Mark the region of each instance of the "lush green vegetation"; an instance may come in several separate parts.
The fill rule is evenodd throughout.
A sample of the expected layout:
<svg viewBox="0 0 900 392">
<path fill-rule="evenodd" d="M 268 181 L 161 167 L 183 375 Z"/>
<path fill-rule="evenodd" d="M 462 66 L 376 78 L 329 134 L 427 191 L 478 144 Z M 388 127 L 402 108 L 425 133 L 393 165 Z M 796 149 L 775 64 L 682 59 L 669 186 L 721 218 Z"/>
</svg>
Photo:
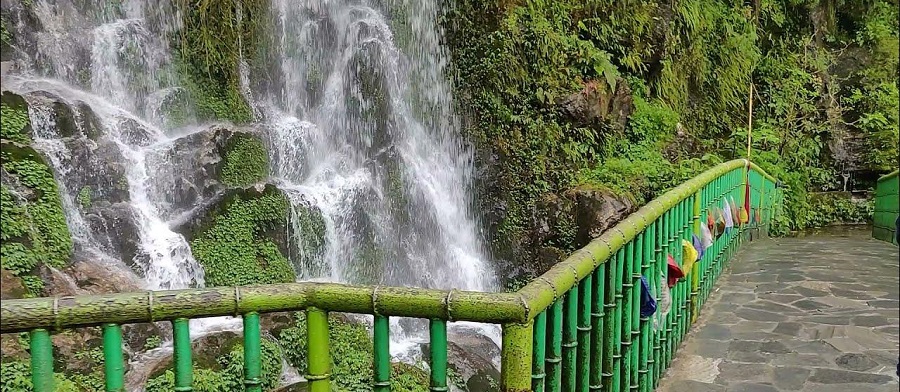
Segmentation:
<svg viewBox="0 0 900 392">
<path fill-rule="evenodd" d="M 236 187 L 246 187 L 257 183 L 267 177 L 269 168 L 268 155 L 262 142 L 254 136 L 239 133 L 229 139 L 224 156 L 224 162 L 222 168 L 222 180 L 225 185 Z"/>
<path fill-rule="evenodd" d="M 288 212 L 289 204 L 283 193 L 269 185 L 261 196 L 236 194 L 230 201 L 225 202 L 224 212 L 214 217 L 214 223 L 191 242 L 191 246 L 194 257 L 200 262 L 204 269 L 207 286 L 227 286 L 287 282 L 293 282 L 295 278 L 292 266 L 273 241 L 263 234 L 266 230 L 284 223 Z"/>
<path fill-rule="evenodd" d="M 263 26 L 259 23 L 265 21 L 269 2 L 265 0 L 217 1 L 197 0 L 178 0 L 176 4 L 180 12 L 183 25 L 173 43 L 179 62 L 179 72 L 194 104 L 194 109 L 199 120 L 215 119 L 243 123 L 252 120 L 251 108 L 239 91 L 239 78 L 238 65 L 241 57 L 251 59 L 255 56 L 255 46 L 262 42 L 258 33 Z"/>
<path fill-rule="evenodd" d="M 2 122 L 0 126 L 0 136 L 3 140 L 0 155 L 2 170 L 11 177 L 10 183 L 0 186 L 0 267 L 21 278 L 24 285 L 32 295 L 39 295 L 44 284 L 35 274 L 41 263 L 60 268 L 68 263 L 73 247 L 56 183 L 51 170 L 37 152 L 26 145 L 32 140 L 26 130 L 31 127 L 26 107 L 23 100 L 22 105 L 14 106 L 3 103 L 2 108 Z M 4 93 L 4 101 L 11 97 Z"/>
<path fill-rule="evenodd" d="M 833 142 L 854 134 L 866 140 L 867 146 L 854 161 L 862 162 L 862 170 L 886 171 L 897 163 L 897 5 L 895 1 L 764 0 L 751 6 L 724 0 L 695 0 L 666 3 L 639 1 L 528 0 L 521 2 L 498 2 L 490 0 L 461 0 L 445 17 L 461 109 L 473 119 L 467 131 L 480 149 L 498 157 L 486 204 L 506 207 L 495 221 L 494 249 L 503 257 L 513 256 L 507 244 L 527 242 L 540 201 L 584 183 L 603 186 L 640 201 L 649 199 L 713 163 L 746 155 L 747 110 L 751 81 L 756 87 L 752 158 L 788 185 L 786 215 L 781 228 L 795 230 L 822 224 L 824 220 L 808 217 L 812 207 L 807 192 L 835 189 L 840 169 Z M 613 118 L 573 119 L 564 112 L 566 98 L 595 87 L 606 101 L 631 95 L 635 109 L 623 131 Z M 631 92 L 614 85 L 626 83 Z M 548 244 L 530 243 L 532 248 Z"/>
</svg>

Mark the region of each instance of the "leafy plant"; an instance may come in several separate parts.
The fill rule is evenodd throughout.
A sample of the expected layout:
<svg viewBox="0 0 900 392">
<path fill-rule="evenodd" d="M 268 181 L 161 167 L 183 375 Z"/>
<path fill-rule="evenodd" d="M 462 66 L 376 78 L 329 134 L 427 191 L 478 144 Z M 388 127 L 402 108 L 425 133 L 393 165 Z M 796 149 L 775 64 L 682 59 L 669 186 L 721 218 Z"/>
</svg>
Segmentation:
<svg viewBox="0 0 900 392">
<path fill-rule="evenodd" d="M 265 178 L 268 174 L 269 164 L 267 152 L 261 141 L 255 137 L 239 133 L 231 138 L 226 149 L 222 171 L 222 179 L 223 183 L 229 186 L 240 187 L 245 187 L 256 183 Z"/>
<path fill-rule="evenodd" d="M 292 282 L 295 278 L 292 266 L 273 241 L 261 235 L 268 228 L 284 222 L 288 211 L 288 201 L 282 193 L 273 187 L 267 187 L 266 191 L 258 197 L 243 197 L 239 195 L 230 201 L 222 214 L 215 217 L 212 227 L 201 233 L 191 244 L 192 253 L 204 268 L 207 286 L 231 286 L 253 284 Z"/>
</svg>

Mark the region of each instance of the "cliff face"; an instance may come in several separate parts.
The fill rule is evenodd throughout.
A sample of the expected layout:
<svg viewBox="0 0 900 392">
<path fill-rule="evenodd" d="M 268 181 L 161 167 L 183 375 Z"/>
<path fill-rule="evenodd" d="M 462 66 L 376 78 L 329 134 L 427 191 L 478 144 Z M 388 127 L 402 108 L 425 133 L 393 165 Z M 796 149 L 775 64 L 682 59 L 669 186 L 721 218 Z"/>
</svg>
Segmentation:
<svg viewBox="0 0 900 392">
<path fill-rule="evenodd" d="M 807 197 L 807 191 L 842 190 L 846 174 L 848 190 L 866 190 L 877 175 L 896 167 L 898 130 L 897 105 L 897 2 L 795 1 L 762 0 L 743 5 L 714 0 L 681 1 L 674 5 L 641 1 L 619 2 L 550 1 L 500 2 L 489 0 L 457 0 L 444 21 L 453 58 L 459 106 L 468 116 L 468 133 L 479 149 L 482 169 L 481 207 L 492 236 L 495 255 L 519 267 L 547 257 L 545 249 L 558 248 L 550 260 L 569 252 L 579 243 L 566 236 L 569 226 L 548 229 L 545 221 L 535 218 L 550 200 L 565 200 L 565 194 L 585 183 L 613 189 L 621 198 L 635 198 L 638 204 L 669 187 L 668 178 L 686 178 L 707 164 L 746 155 L 748 92 L 754 84 L 753 159 L 789 185 L 786 216 L 779 224 L 782 230 L 796 230 L 823 223 L 808 216 L 820 202 Z M 590 104 L 577 93 L 604 83 L 614 97 L 593 97 Z M 636 103 L 634 111 L 610 110 L 606 102 L 619 109 L 623 84 Z M 589 107 L 599 114 L 613 113 L 609 118 L 585 112 Z M 573 225 L 576 220 L 571 216 L 561 220 Z"/>
</svg>

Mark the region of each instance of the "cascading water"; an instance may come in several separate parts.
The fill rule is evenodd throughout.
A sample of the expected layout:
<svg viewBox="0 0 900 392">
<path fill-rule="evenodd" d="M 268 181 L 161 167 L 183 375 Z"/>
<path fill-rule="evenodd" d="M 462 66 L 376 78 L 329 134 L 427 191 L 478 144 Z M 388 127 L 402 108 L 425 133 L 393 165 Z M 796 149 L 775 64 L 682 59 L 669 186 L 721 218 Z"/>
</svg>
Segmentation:
<svg viewBox="0 0 900 392">
<path fill-rule="evenodd" d="M 452 108 L 452 92 L 443 73 L 447 58 L 440 44 L 439 1 L 370 2 L 355 0 L 323 0 L 302 2 L 275 0 L 272 7 L 272 40 L 278 64 L 270 64 L 268 82 L 250 86 L 252 97 L 269 122 L 273 175 L 292 200 L 292 232 L 301 254 L 292 258 L 302 279 L 488 291 L 495 289 L 495 279 L 487 261 L 471 209 L 472 153 L 463 146 Z M 325 228 L 319 234 L 305 226 L 311 214 L 321 213 Z M 398 355 L 409 345 L 406 337 L 396 341 L 391 350 Z M 325 243 L 321 249 L 311 245 L 310 237 L 319 235 Z M 418 330 L 407 323 L 394 323 L 394 329 Z M 487 333 L 497 340 L 497 330 L 491 329 Z"/>
<path fill-rule="evenodd" d="M 164 158 L 175 140 L 191 130 L 167 128 L 159 107 L 171 95 L 178 91 L 178 86 L 173 84 L 166 36 L 174 25 L 164 17 L 172 11 L 169 3 L 138 0 L 87 5 L 68 0 L 35 0 L 30 8 L 42 27 L 35 31 L 20 23 L 16 33 L 34 44 L 19 46 L 19 73 L 3 76 L 3 88 L 27 96 L 34 132 L 35 146 L 49 158 L 60 186 L 67 220 L 77 251 L 92 259 L 104 260 L 109 265 L 127 271 L 126 264 L 137 270 L 145 288 L 155 290 L 204 286 L 203 270 L 193 257 L 187 240 L 172 229 L 171 220 L 181 212 L 172 205 L 173 176 L 158 175 L 175 171 Z M 126 194 L 106 212 L 115 210 L 117 220 L 133 222 L 139 242 L 133 252 L 123 252 L 115 246 L 118 228 L 98 227 L 75 202 L 79 189 L 71 189 L 66 184 L 85 183 L 85 178 L 102 177 L 105 167 L 91 167 L 90 157 L 108 153 L 104 160 L 121 168 L 123 184 L 106 184 L 111 188 L 123 186 Z M 75 114 L 77 128 L 83 128 L 94 119 L 100 136 L 86 137 L 91 130 L 78 129 L 82 136 L 61 135 L 55 106 L 59 102 L 73 108 L 86 107 Z M 193 325 L 198 333 L 223 324 L 224 319 L 195 321 Z M 109 189 L 94 189 L 93 192 L 105 192 Z"/>
<path fill-rule="evenodd" d="M 238 45 L 260 45 L 273 61 L 251 69 L 242 58 L 239 67 L 242 91 L 267 131 L 273 179 L 292 203 L 289 231 L 295 243 L 290 256 L 300 279 L 490 291 L 496 288 L 471 207 L 473 156 L 460 139 L 451 92 L 444 74 L 447 56 L 441 47 L 437 0 L 308 0 L 271 0 L 267 44 L 242 42 Z M 198 204 L 183 205 L 172 190 L 186 168 L 170 157 L 175 142 L 201 130 L 196 126 L 180 129 L 169 128 L 161 106 L 180 91 L 168 50 L 169 37 L 181 27 L 169 1 L 128 0 L 87 5 L 75 0 L 34 0 L 32 7 L 41 27 L 35 32 L 20 24 L 15 35 L 27 37 L 35 44 L 21 50 L 19 72 L 3 76 L 3 88 L 29 95 L 37 147 L 49 156 L 63 193 L 68 223 L 73 229 L 77 247 L 137 266 L 147 289 L 169 289 L 204 285 L 203 270 L 192 257 L 187 240 L 171 226 Z M 75 204 L 79 189 L 65 186 L 73 177 L 88 176 L 94 168 L 76 166 L 74 147 L 61 142 L 52 112 L 54 99 L 75 107 L 86 105 L 98 118 L 103 134 L 99 139 L 81 138 L 89 151 L 108 149 L 121 157 L 127 193 L 120 203 L 135 224 L 140 245 L 132 258 L 111 244 L 110 230 L 98 230 Z M 397 354 L 415 342 L 399 333 L 391 349 Z M 421 333 L 421 325 L 395 320 L 394 330 Z M 482 331 L 498 341 L 497 330 L 488 328 Z"/>
<path fill-rule="evenodd" d="M 419 1 L 390 5 L 376 5 L 361 1 L 313 1 L 302 3 L 286 0 L 276 0 L 272 6 L 279 64 L 272 64 L 280 82 L 252 89 L 256 101 L 262 103 L 271 125 L 270 141 L 275 178 L 283 182 L 282 187 L 291 193 L 297 220 L 312 207 L 321 211 L 325 224 L 325 248 L 321 255 L 306 255 L 298 266 L 304 279 L 324 278 L 341 281 L 474 290 L 493 290 L 493 275 L 490 271 L 470 208 L 472 175 L 472 155 L 458 139 L 449 86 L 443 76 L 445 57 L 438 42 L 437 1 Z M 391 25 L 405 26 L 403 47 L 397 48 Z M 298 241 L 307 241 L 304 230 L 293 230 Z M 379 8 L 398 11 L 390 21 Z"/>
</svg>

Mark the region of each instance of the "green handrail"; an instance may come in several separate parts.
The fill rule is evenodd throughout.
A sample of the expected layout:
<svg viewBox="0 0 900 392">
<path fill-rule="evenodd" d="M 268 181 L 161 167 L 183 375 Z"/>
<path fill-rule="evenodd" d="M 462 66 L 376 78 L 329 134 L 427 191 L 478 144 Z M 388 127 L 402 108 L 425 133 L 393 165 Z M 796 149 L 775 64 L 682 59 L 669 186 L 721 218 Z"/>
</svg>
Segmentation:
<svg viewBox="0 0 900 392">
<path fill-rule="evenodd" d="M 896 221 L 900 212 L 900 180 L 898 180 L 898 174 L 900 170 L 896 170 L 879 178 L 877 182 L 875 194 L 875 206 L 873 216 L 873 237 L 877 239 L 897 244 Z"/>
<path fill-rule="evenodd" d="M 306 377 L 311 391 L 330 391 L 331 365 L 328 312 L 375 314 L 373 390 L 390 389 L 389 317 L 416 317 L 430 320 L 431 358 L 431 391 L 447 391 L 447 321 L 470 321 L 502 325 L 501 386 L 504 391 L 651 391 L 671 360 L 727 262 L 741 242 L 757 233 L 765 233 L 781 202 L 781 192 L 773 178 L 747 160 L 734 160 L 714 167 L 657 198 L 515 293 L 491 293 L 399 287 L 359 286 L 330 283 L 298 283 L 63 297 L 3 300 L 0 306 L 0 334 L 31 331 L 32 372 L 35 392 L 53 391 L 52 350 L 49 331 L 103 325 L 106 391 L 122 390 L 122 324 L 165 321 L 173 322 L 175 386 L 178 391 L 192 391 L 189 319 L 241 315 L 244 319 L 244 380 L 246 391 L 260 391 L 260 313 L 305 310 L 307 314 L 309 373 Z M 691 241 L 692 235 L 699 235 L 706 216 L 725 201 L 738 205 L 750 219 L 735 223 L 734 228 L 723 231 L 683 278 L 670 289 L 671 307 L 665 316 L 640 317 L 642 276 L 654 290 L 667 283 L 667 257 L 682 263 L 682 241 Z"/>
</svg>

